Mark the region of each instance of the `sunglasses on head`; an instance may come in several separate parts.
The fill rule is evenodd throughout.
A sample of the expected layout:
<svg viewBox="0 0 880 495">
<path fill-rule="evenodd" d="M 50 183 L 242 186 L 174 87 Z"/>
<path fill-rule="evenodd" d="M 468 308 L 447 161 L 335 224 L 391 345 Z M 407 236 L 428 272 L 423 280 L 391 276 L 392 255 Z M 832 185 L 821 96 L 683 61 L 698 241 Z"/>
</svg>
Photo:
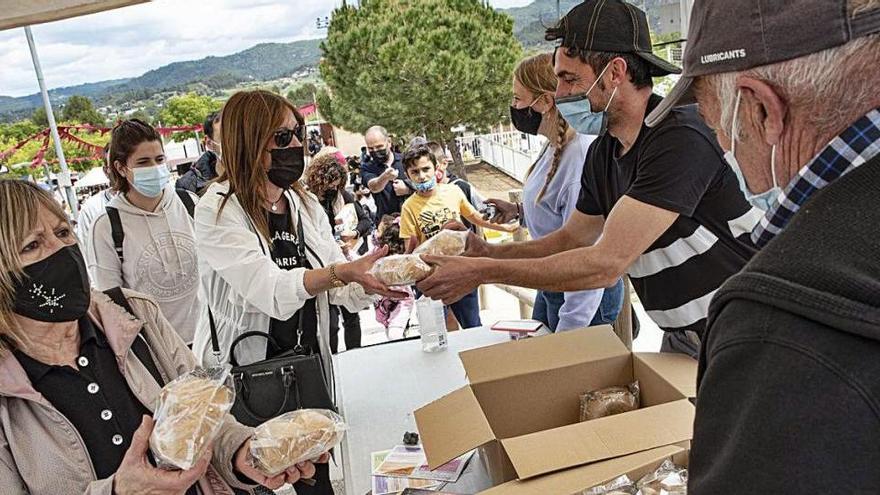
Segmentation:
<svg viewBox="0 0 880 495">
<path fill-rule="evenodd" d="M 303 140 L 303 135 L 304 127 L 298 123 L 293 129 L 287 128 L 282 128 L 274 132 L 273 136 L 275 145 L 279 148 L 287 148 L 295 135 L 301 143 Z"/>
</svg>

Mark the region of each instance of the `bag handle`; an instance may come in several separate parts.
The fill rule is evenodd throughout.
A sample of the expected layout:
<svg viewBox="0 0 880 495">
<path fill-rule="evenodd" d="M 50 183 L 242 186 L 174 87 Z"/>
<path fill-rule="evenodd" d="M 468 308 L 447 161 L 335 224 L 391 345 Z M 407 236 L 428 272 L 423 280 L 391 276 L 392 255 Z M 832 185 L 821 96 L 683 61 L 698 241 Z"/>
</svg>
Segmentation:
<svg viewBox="0 0 880 495">
<path fill-rule="evenodd" d="M 282 375 L 282 383 L 285 391 L 283 399 L 279 408 L 275 412 L 268 416 L 264 417 L 257 414 L 252 410 L 248 404 L 247 397 L 238 389 L 246 387 L 243 380 L 236 382 L 236 396 L 241 398 L 239 404 L 249 415 L 256 419 L 261 423 L 277 417 L 286 411 L 290 396 L 290 389 L 294 387 L 297 401 L 296 404 L 300 403 L 298 397 L 299 395 L 298 386 L 296 386 L 295 368 L 292 365 L 280 367 L 280 371 Z M 243 373 L 239 375 L 243 377 Z"/>
<path fill-rule="evenodd" d="M 245 339 L 252 337 L 260 337 L 265 338 L 273 349 L 280 351 L 280 347 L 272 336 L 267 333 L 258 331 L 249 331 L 243 333 L 234 339 L 230 347 L 229 363 L 234 367 L 238 367 L 239 365 L 235 357 L 235 350 L 238 344 Z"/>
</svg>

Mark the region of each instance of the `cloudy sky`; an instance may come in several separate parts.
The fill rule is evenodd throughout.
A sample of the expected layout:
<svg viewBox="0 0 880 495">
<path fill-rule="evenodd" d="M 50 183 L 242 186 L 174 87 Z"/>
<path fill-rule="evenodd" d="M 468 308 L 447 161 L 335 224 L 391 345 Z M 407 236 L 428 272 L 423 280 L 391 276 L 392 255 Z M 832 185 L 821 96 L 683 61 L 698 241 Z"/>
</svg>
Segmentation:
<svg viewBox="0 0 880 495">
<path fill-rule="evenodd" d="M 321 37 L 322 33 L 316 26 L 315 18 L 327 16 L 342 0 L 155 0 L 149 3 L 32 27 L 47 86 L 52 88 L 111 79 L 137 76 L 146 71 L 172 62 L 199 59 L 209 55 L 229 55 L 263 42 L 282 42 Z M 20 96 L 39 92 L 23 28 L 0 31 L 0 95 Z M 532 0 L 490 0 L 495 7 L 511 7 L 529 4 Z"/>
</svg>

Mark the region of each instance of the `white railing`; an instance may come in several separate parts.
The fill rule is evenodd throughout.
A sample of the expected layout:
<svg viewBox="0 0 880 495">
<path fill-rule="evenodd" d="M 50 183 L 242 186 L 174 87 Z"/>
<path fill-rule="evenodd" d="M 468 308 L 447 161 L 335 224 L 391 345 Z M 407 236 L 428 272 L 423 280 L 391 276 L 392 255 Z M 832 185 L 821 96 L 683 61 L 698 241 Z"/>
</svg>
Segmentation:
<svg viewBox="0 0 880 495">
<path fill-rule="evenodd" d="M 537 158 L 546 140 L 540 136 L 534 136 L 518 132 L 502 132 L 464 137 L 456 139 L 464 160 L 475 159 L 482 160 L 522 183 L 529 168 Z"/>
</svg>

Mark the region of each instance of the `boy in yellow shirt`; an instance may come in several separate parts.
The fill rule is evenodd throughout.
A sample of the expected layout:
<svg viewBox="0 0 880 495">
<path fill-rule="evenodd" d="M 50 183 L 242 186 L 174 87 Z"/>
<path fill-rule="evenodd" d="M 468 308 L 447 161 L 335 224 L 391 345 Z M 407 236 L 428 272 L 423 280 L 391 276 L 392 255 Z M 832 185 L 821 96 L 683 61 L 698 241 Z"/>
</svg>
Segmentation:
<svg viewBox="0 0 880 495">
<path fill-rule="evenodd" d="M 446 223 L 465 219 L 475 225 L 496 230 L 509 231 L 509 227 L 489 222 L 472 206 L 459 187 L 449 184 L 438 183 L 436 158 L 427 146 L 421 145 L 408 150 L 403 156 L 403 164 L 416 192 L 406 200 L 402 207 L 400 226 L 400 237 L 406 240 L 410 251 L 439 232 Z M 477 290 L 449 306 L 463 328 L 481 326 Z"/>
</svg>

